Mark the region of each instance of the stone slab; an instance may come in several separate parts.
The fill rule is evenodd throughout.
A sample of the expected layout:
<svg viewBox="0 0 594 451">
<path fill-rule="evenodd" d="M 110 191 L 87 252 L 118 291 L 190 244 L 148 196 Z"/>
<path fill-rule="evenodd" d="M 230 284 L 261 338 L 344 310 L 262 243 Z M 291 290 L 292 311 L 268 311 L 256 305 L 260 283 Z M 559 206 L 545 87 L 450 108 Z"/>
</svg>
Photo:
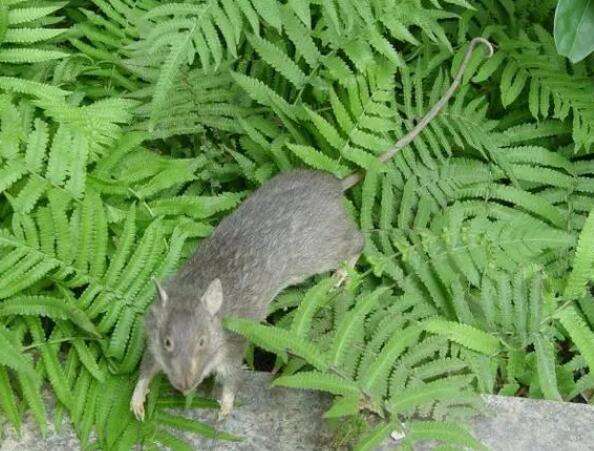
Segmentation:
<svg viewBox="0 0 594 451">
<path fill-rule="evenodd" d="M 245 437 L 241 443 L 217 442 L 192 436 L 194 447 L 199 450 L 256 450 L 260 451 L 319 450 L 330 450 L 332 433 L 319 419 L 329 403 L 328 398 L 315 393 L 279 388 L 270 388 L 270 375 L 263 373 L 251 373 L 246 375 L 246 381 L 239 397 L 241 405 L 233 412 L 224 425 L 224 430 Z M 472 426 L 476 436 L 491 449 L 499 451 L 549 451 L 594 450 L 594 407 L 589 405 L 564 403 L 497 396 L 485 396 L 490 413 L 475 419 Z M 0 442 L 0 451 L 20 451 L 76 450 L 80 447 L 73 432 L 66 423 L 60 433 L 56 432 L 53 425 L 49 425 L 49 435 L 41 440 L 31 419 L 27 418 L 19 439 L 10 426 L 2 425 L 3 433 Z M 196 410 L 191 412 L 192 416 L 211 423 L 215 421 L 213 411 Z M 382 450 L 394 449 L 397 443 L 386 443 Z"/>
<path fill-rule="evenodd" d="M 581 451 L 594 450 L 594 406 L 583 404 L 558 402 L 491 395 L 485 397 L 488 406 L 491 411 L 491 415 L 487 417 L 479 417 L 474 421 L 473 428 L 476 437 L 491 449 L 499 451 Z"/>
</svg>

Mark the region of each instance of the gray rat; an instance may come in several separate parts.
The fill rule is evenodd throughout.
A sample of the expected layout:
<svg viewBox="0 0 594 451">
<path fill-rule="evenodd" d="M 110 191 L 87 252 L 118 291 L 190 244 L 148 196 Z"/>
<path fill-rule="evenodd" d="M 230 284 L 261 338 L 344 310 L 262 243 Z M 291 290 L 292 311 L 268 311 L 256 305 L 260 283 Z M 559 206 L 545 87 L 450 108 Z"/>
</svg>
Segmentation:
<svg viewBox="0 0 594 451">
<path fill-rule="evenodd" d="M 213 373 L 222 384 L 219 416 L 224 417 L 231 412 L 238 387 L 246 344 L 243 338 L 224 329 L 222 323 L 223 317 L 232 316 L 264 320 L 270 302 L 286 287 L 299 283 L 316 274 L 336 270 L 337 285 L 347 276 L 341 265 L 354 266 L 364 246 L 364 237 L 346 211 L 343 202 L 343 192 L 361 181 L 361 174 L 355 173 L 341 180 L 327 173 L 312 170 L 298 169 L 278 174 L 256 190 L 230 215 L 223 219 L 208 238 L 204 239 L 192 257 L 163 287 L 157 282 L 158 295 L 147 315 L 148 346 L 141 362 L 140 375 L 131 400 L 131 408 L 138 419 L 144 419 L 144 402 L 151 379 L 160 370 L 164 371 L 172 385 L 184 394 L 191 392 L 208 376 Z M 493 53 L 492 45 L 484 38 L 473 38 L 452 84 L 443 96 L 412 130 L 379 158 L 383 163 L 413 140 L 441 110 L 458 86 L 473 49 L 477 44 L 482 43 Z"/>
</svg>

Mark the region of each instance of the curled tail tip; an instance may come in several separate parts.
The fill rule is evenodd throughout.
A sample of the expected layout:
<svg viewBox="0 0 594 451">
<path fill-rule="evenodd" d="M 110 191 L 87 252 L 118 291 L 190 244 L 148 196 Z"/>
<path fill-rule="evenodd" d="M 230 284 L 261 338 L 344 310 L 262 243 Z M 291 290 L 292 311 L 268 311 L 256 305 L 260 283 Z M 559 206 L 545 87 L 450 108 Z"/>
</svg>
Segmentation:
<svg viewBox="0 0 594 451">
<path fill-rule="evenodd" d="M 490 58 L 494 53 L 494 46 L 488 39 L 481 37 L 474 37 L 470 42 L 470 47 L 471 49 L 475 47 L 480 44 L 482 44 L 488 49 L 488 53 L 487 58 Z"/>
</svg>

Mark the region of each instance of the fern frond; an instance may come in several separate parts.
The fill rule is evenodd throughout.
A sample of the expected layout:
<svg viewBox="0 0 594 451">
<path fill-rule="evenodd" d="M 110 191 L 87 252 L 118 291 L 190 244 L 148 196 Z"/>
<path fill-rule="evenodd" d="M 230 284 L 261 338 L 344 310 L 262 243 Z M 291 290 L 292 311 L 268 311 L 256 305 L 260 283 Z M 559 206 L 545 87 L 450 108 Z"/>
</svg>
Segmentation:
<svg viewBox="0 0 594 451">
<path fill-rule="evenodd" d="M 55 86 L 25 79 L 12 77 L 2 76 L 0 79 L 0 88 L 7 91 L 11 91 L 43 98 L 47 97 L 58 98 L 66 96 L 69 92 Z"/>
<path fill-rule="evenodd" d="M 171 415 L 160 410 L 156 415 L 156 420 L 162 425 L 164 425 L 187 431 L 196 432 L 206 437 L 229 441 L 241 441 L 240 437 L 224 432 L 218 431 L 210 426 L 192 419 Z"/>
<path fill-rule="evenodd" d="M 535 348 L 538 377 L 540 383 L 540 387 L 547 399 L 557 400 L 559 401 L 562 399 L 557 387 L 556 366 L 554 353 L 552 344 L 542 336 L 536 335 L 534 342 L 534 348 Z"/>
<path fill-rule="evenodd" d="M 330 409 L 325 412 L 324 415 L 325 418 L 337 418 L 341 417 L 354 415 L 358 413 L 359 409 L 359 402 L 360 400 L 358 396 L 347 395 L 342 397 L 335 399 Z"/>
<path fill-rule="evenodd" d="M 306 74 L 302 72 L 298 65 L 281 50 L 272 43 L 257 36 L 248 34 L 247 37 L 250 43 L 263 60 L 279 72 L 290 82 L 297 88 L 301 88 L 304 84 L 307 78 Z M 270 4 L 275 4 L 274 2 Z"/>
<path fill-rule="evenodd" d="M 332 279 L 324 279 L 305 293 L 301 301 L 291 325 L 291 330 L 296 336 L 307 337 L 311 327 L 312 320 L 317 311 L 323 303 L 327 302 L 327 293 L 334 283 Z"/>
<path fill-rule="evenodd" d="M 7 418 L 14 427 L 19 431 L 22 423 L 22 418 L 18 408 L 15 394 L 11 385 L 9 376 L 6 367 L 0 365 L 0 405 Z"/>
<path fill-rule="evenodd" d="M 48 378 L 59 401 L 69 409 L 71 408 L 73 400 L 71 390 L 58 356 L 57 348 L 44 344 L 47 340 L 39 319 L 37 318 L 27 318 L 26 321 L 32 336 L 33 344 L 39 346 L 42 361 Z"/>
<path fill-rule="evenodd" d="M 468 385 L 468 378 L 464 377 L 457 380 L 453 377 L 449 377 L 429 382 L 412 387 L 407 387 L 403 391 L 396 394 L 392 393 L 392 398 L 388 404 L 388 407 L 393 414 L 407 411 L 407 410 L 420 407 L 425 404 L 443 400 L 452 399 L 459 396 L 460 386 Z"/>
<path fill-rule="evenodd" d="M 329 354 L 330 361 L 333 366 L 338 367 L 346 364 L 347 360 L 351 360 L 354 356 L 348 352 L 352 352 L 352 347 L 356 340 L 361 338 L 356 335 L 362 332 L 360 329 L 360 323 L 371 310 L 375 308 L 379 301 L 382 294 L 388 290 L 384 287 L 380 287 L 359 300 L 353 309 L 346 313 L 337 325 L 335 334 L 333 338 L 333 344 Z"/>
<path fill-rule="evenodd" d="M 358 377 L 366 391 L 377 393 L 381 396 L 386 392 L 388 375 L 395 362 L 405 349 L 415 344 L 418 340 L 420 333 L 420 329 L 416 327 L 409 327 L 402 332 L 394 334 L 386 344 L 374 362 Z"/>
<path fill-rule="evenodd" d="M 45 316 L 54 319 L 69 320 L 79 327 L 83 330 L 95 336 L 99 336 L 94 325 L 82 310 L 63 299 L 46 296 L 36 295 L 38 296 L 18 296 L 7 299 L 0 303 L 0 316 L 19 315 L 32 315 Z"/>
<path fill-rule="evenodd" d="M 9 11 L 8 18 L 9 24 L 14 25 L 34 21 L 46 17 L 64 7 L 68 2 L 55 2 L 55 4 L 46 6 L 35 6 L 19 8 L 14 8 Z"/>
<path fill-rule="evenodd" d="M 373 428 L 371 431 L 364 435 L 360 439 L 355 446 L 353 450 L 360 451 L 370 451 L 377 448 L 395 429 L 395 424 L 389 422 L 381 423 Z"/>
<path fill-rule="evenodd" d="M 337 162 L 324 154 L 309 146 L 305 146 L 294 144 L 288 144 L 288 148 L 298 157 L 311 167 L 329 172 L 339 177 L 344 176 L 348 170 Z"/>
<path fill-rule="evenodd" d="M 30 361 L 24 357 L 13 344 L 10 336 L 10 332 L 3 326 L 0 326 L 0 342 L 2 342 L 2 349 L 0 352 L 0 363 L 18 372 L 21 372 L 35 381 L 38 381 L 38 376 Z"/>
<path fill-rule="evenodd" d="M 324 355 L 320 355 L 319 351 L 314 344 L 302 338 L 297 338 L 288 332 L 280 328 L 261 325 L 248 320 L 237 318 L 230 318 L 225 321 L 225 326 L 234 332 L 242 334 L 261 347 L 277 354 L 286 361 L 286 352 L 289 351 L 302 358 L 315 367 L 322 371 L 327 369 L 329 365 Z"/>
<path fill-rule="evenodd" d="M 498 353 L 500 349 L 500 345 L 499 340 L 495 337 L 471 326 L 463 324 L 458 324 L 454 322 L 437 319 L 429 319 L 422 323 L 423 328 L 429 332 L 434 333 L 441 334 L 456 342 L 473 350 L 489 355 L 494 355 Z"/>
<path fill-rule="evenodd" d="M 356 396 L 360 394 L 360 390 L 356 384 L 338 376 L 318 371 L 310 371 L 308 372 L 301 372 L 297 374 L 288 376 L 282 376 L 274 380 L 273 385 L 302 389 L 303 390 L 318 390 L 328 392 L 336 395 L 351 396 Z"/>
<path fill-rule="evenodd" d="M 573 341 L 583 357 L 591 371 L 594 366 L 594 333 L 587 325 L 577 312 L 573 306 L 568 306 L 556 314 L 564 328 L 567 330 Z"/>
<path fill-rule="evenodd" d="M 591 279 L 592 267 L 592 262 L 594 258 L 594 210 L 588 216 L 580 233 L 574 258 L 572 271 L 569 275 L 563 295 L 569 299 L 577 298 L 582 296 L 586 287 L 587 282 Z"/>
<path fill-rule="evenodd" d="M 28 405 L 35 420 L 39 426 L 42 436 L 46 435 L 48 430 L 47 426 L 48 420 L 42 392 L 42 386 L 35 380 L 21 373 L 17 375 L 21 388 L 23 397 Z"/>
<path fill-rule="evenodd" d="M 438 440 L 443 442 L 463 446 L 470 449 L 486 450 L 487 448 L 479 442 L 464 428 L 455 423 L 449 422 L 425 421 L 420 421 L 412 424 L 405 440 L 412 442 L 418 440 Z"/>
<path fill-rule="evenodd" d="M 165 446 L 174 451 L 192 451 L 194 448 L 189 444 L 183 440 L 172 434 L 166 431 L 162 431 L 162 430 L 155 433 L 154 438 L 157 442 Z"/>
</svg>

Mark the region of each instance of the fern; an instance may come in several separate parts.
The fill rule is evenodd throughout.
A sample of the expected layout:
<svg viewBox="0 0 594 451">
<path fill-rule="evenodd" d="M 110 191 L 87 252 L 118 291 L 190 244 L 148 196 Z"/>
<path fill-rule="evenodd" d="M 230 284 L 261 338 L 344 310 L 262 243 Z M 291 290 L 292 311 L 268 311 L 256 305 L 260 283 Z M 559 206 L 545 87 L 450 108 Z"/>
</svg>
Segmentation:
<svg viewBox="0 0 594 451">
<path fill-rule="evenodd" d="M 84 194 L 87 164 L 96 160 L 108 144 L 119 131 L 115 123 L 127 121 L 126 103 L 118 101 L 87 106 L 76 109 L 63 104 L 59 99 L 53 98 L 45 113 L 59 120 L 60 125 L 51 138 L 50 144 L 49 128 L 47 122 L 37 118 L 33 125 L 33 129 L 26 142 L 16 139 L 11 150 L 5 149 L 4 156 L 7 160 L 0 186 L 5 190 L 26 177 L 26 182 L 15 195 L 13 207 L 23 213 L 28 213 L 42 196 L 51 191 L 56 190 L 56 197 L 61 192 L 79 200 Z M 9 97 L 4 96 L 0 101 L 5 103 L 5 113 L 13 115 L 12 121 L 24 121 L 18 111 L 11 103 Z M 8 119 L 6 115 L 2 126 L 8 126 Z M 72 145 L 76 150 L 76 155 L 70 155 Z M 23 127 L 29 127 L 29 124 L 23 123 Z M 10 134 L 19 133 L 13 129 Z"/>
<path fill-rule="evenodd" d="M 373 330 L 376 337 L 382 337 L 383 349 L 378 353 L 372 339 L 368 346 L 363 338 L 367 333 L 360 327 L 373 312 L 387 314 L 379 304 L 389 293 L 383 286 L 360 298 L 351 300 L 352 306 L 341 315 L 335 328 L 326 335 L 313 334 L 311 321 L 303 322 L 304 311 L 299 307 L 289 326 L 291 330 L 312 336 L 313 340 L 306 343 L 295 334 L 291 336 L 279 326 L 262 326 L 245 319 L 227 319 L 226 326 L 232 330 L 241 333 L 258 345 L 277 354 L 285 360 L 288 352 L 292 359 L 301 358 L 308 364 L 297 373 L 280 376 L 273 384 L 292 388 L 321 390 L 340 397 L 326 413 L 325 417 L 342 417 L 356 415 L 360 409 L 368 409 L 381 414 L 385 422 L 382 427 L 394 429 L 392 422 L 400 415 L 406 412 L 408 421 L 415 422 L 412 412 L 443 401 L 462 398 L 473 376 L 449 376 L 450 371 L 464 370 L 465 364 L 449 367 L 447 360 L 440 361 L 438 369 L 424 374 L 412 368 L 414 364 L 423 361 L 426 355 L 414 362 L 409 356 L 413 349 L 427 349 L 427 355 L 432 355 L 439 349 L 444 349 L 445 342 L 441 342 L 441 346 L 429 348 L 430 339 L 423 341 L 420 327 L 410 324 L 402 330 L 395 329 L 389 334 Z M 305 293 L 304 300 L 314 305 L 329 302 L 326 292 L 330 279 L 325 279 Z M 384 430 L 379 427 L 366 438 L 362 439 L 360 446 L 369 446 L 382 436 Z M 403 369 L 405 381 L 399 389 L 397 384 L 391 384 L 389 391 L 387 381 L 398 374 Z M 394 322 L 394 316 L 388 316 L 385 323 Z M 422 379 L 435 379 L 425 383 Z M 334 298 L 333 303 L 340 303 Z M 322 364 L 323 359 L 329 362 Z"/>
<path fill-rule="evenodd" d="M 574 298 L 583 296 L 585 290 L 585 286 L 590 279 L 592 270 L 590 257 L 594 251 L 593 246 L 590 241 L 594 235 L 594 215 L 590 212 L 581 232 L 576 250 L 576 254 L 574 258 L 573 267 L 568 279 L 564 294 L 567 298 Z"/>
<path fill-rule="evenodd" d="M 19 315 L 33 315 L 46 316 L 54 319 L 69 320 L 86 332 L 97 335 L 94 324 L 89 320 L 82 310 L 59 299 L 46 296 L 36 296 L 22 297 L 13 297 L 2 302 L 0 306 L 0 316 Z"/>
<path fill-rule="evenodd" d="M 57 19 L 53 14 L 65 6 L 67 2 L 56 2 L 50 6 L 32 5 L 19 6 L 18 3 L 10 3 L 0 6 L 0 26 L 3 30 L 0 39 L 1 44 L 0 51 L 0 63 L 11 64 L 38 63 L 68 57 L 68 53 L 59 50 L 54 46 L 42 48 L 30 45 L 42 42 L 55 42 L 57 37 L 65 33 L 68 28 L 44 28 L 45 22 Z"/>
<path fill-rule="evenodd" d="M 442 422 L 419 422 L 412 426 L 408 441 L 409 443 L 415 440 L 435 440 L 446 441 L 453 443 L 472 449 L 487 449 L 464 430 L 454 423 Z"/>
<path fill-rule="evenodd" d="M 582 100 L 592 95 L 592 86 L 581 70 L 569 74 L 564 65 L 563 58 L 556 53 L 552 35 L 539 24 L 527 28 L 513 27 L 505 31 L 499 26 L 494 26 L 494 35 L 501 44 L 503 50 L 497 58 L 480 68 L 473 80 L 479 82 L 495 75 L 499 76 L 501 99 L 504 106 L 510 105 L 519 98 L 522 93 L 526 93 L 528 100 L 528 108 L 532 116 L 545 119 L 550 116 L 565 119 L 571 111 L 573 117 L 571 121 L 572 135 L 578 151 L 581 147 L 586 150 L 592 145 L 591 132 L 594 116 L 594 112 L 590 104 Z M 484 21 L 486 17 L 477 20 Z"/>
<path fill-rule="evenodd" d="M 57 398 L 57 423 L 67 414 L 83 446 L 126 450 L 138 446 L 188 449 L 173 429 L 232 439 L 206 424 L 191 424 L 168 409 L 187 406 L 159 379 L 150 390 L 145 424 L 138 424 L 129 411 L 129 400 L 145 342 L 143 315 L 155 295 L 150 277 L 171 275 L 228 211 L 277 172 L 305 166 L 342 176 L 364 171 L 364 181 L 346 192 L 346 206 L 366 236 L 365 250 L 350 283 L 336 291 L 327 277 L 284 292 L 270 307 L 269 325 L 231 320 L 229 324 L 252 340 L 251 351 L 255 344 L 276 354 L 277 384 L 331 392 L 334 401 L 325 416 L 341 419 L 338 434 L 362 449 L 372 449 L 395 429 L 404 435 L 403 446 L 434 439 L 454 446 L 481 447 L 459 427 L 479 404 L 473 392 L 592 401 L 594 302 L 588 288 L 591 280 L 591 213 L 594 208 L 591 60 L 570 65 L 556 53 L 551 34 L 554 2 L 378 1 L 241 0 L 159 1 L 101 0 L 45 3 L 11 0 L 0 5 L 0 163 L 0 411 L 17 429 L 28 410 L 44 432 L 48 419 L 40 389 L 45 382 Z M 378 165 L 376 157 L 414 127 L 445 90 L 459 68 L 470 39 L 482 35 L 497 45 L 492 59 L 477 51 L 469 60 L 458 91 L 428 127 L 386 164 Z M 198 399 L 196 407 L 215 408 L 214 402 Z"/>
<path fill-rule="evenodd" d="M 557 382 L 555 370 L 555 357 L 553 351 L 552 345 L 541 337 L 537 337 L 534 343 L 537 362 L 537 371 L 540 387 L 547 399 L 561 400 L 561 396 L 557 389 Z"/>
<path fill-rule="evenodd" d="M 199 4 L 183 3 L 173 3 L 152 8 L 141 20 L 139 27 L 150 31 L 137 46 L 136 53 L 147 56 L 153 67 L 163 66 L 159 70 L 152 101 L 151 116 L 152 122 L 163 109 L 165 101 L 170 92 L 180 68 L 193 62 L 196 56 L 201 66 L 205 71 L 218 68 L 227 56 L 237 57 L 237 47 L 246 32 L 244 23 L 248 23 L 257 34 L 262 19 L 276 21 L 275 15 L 268 12 L 275 7 L 267 5 L 265 9 L 259 4 L 252 5 L 248 0 L 235 2 L 214 0 Z"/>
<path fill-rule="evenodd" d="M 592 344 L 594 339 L 594 333 L 591 328 L 588 327 L 584 321 L 573 308 L 569 307 L 561 311 L 558 315 L 562 324 L 569 333 L 587 364 L 591 372 L 594 365 L 594 357 Z"/>
<path fill-rule="evenodd" d="M 430 319 L 423 324 L 424 329 L 430 332 L 435 333 L 442 334 L 453 340 L 474 350 L 486 354 L 496 354 L 500 348 L 498 341 L 492 336 L 484 333 L 469 326 L 436 319 Z"/>
</svg>

